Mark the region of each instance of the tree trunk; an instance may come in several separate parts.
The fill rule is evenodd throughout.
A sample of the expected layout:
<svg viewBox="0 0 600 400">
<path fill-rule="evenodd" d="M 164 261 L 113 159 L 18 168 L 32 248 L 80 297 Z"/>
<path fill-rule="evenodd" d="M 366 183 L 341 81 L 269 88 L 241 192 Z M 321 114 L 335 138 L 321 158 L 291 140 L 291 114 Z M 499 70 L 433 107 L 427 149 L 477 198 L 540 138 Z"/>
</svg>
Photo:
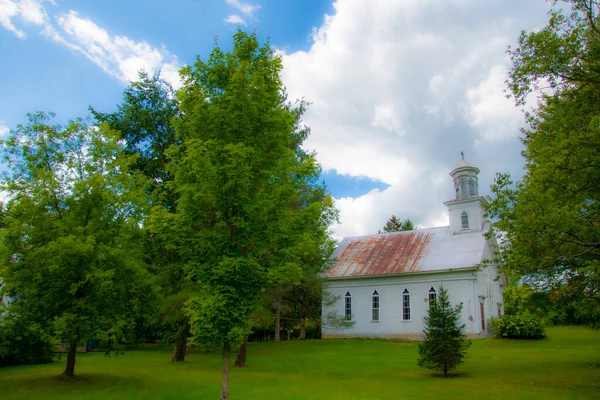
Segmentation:
<svg viewBox="0 0 600 400">
<path fill-rule="evenodd" d="M 448 375 L 448 368 L 445 364 L 444 367 L 444 371 L 443 369 L 444 375 L 446 378 Z"/>
<path fill-rule="evenodd" d="M 305 340 L 306 338 L 306 317 L 305 319 L 304 317 L 300 319 L 300 331 L 299 340 Z"/>
<path fill-rule="evenodd" d="M 231 351 L 229 342 L 225 342 L 224 344 L 222 358 L 223 365 L 222 376 L 222 386 L 220 400 L 228 400 L 229 396 L 229 369 L 230 349 Z"/>
<path fill-rule="evenodd" d="M 275 299 L 275 304 L 274 302 L 275 310 L 275 324 L 274 343 L 280 343 L 281 339 L 280 338 L 280 330 L 281 308 L 281 297 L 277 296 Z"/>
<path fill-rule="evenodd" d="M 172 360 L 172 362 L 183 362 L 187 354 L 187 339 L 189 335 L 189 331 L 186 319 L 183 319 L 178 322 L 178 327 Z"/>
<path fill-rule="evenodd" d="M 67 362 L 65 371 L 62 374 L 63 377 L 73 377 L 74 375 L 75 362 L 76 360 L 77 342 L 73 339 L 69 345 L 69 348 L 67 358 Z"/>
<path fill-rule="evenodd" d="M 238 350 L 235 365 L 237 367 L 245 367 L 246 365 L 246 359 L 248 340 L 248 336 L 245 336 L 243 341 Z"/>
<path fill-rule="evenodd" d="M 174 353 L 173 355 L 172 362 L 180 362 L 184 361 L 187 354 L 187 344 L 185 340 L 178 340 L 175 344 L 174 349 Z"/>
</svg>

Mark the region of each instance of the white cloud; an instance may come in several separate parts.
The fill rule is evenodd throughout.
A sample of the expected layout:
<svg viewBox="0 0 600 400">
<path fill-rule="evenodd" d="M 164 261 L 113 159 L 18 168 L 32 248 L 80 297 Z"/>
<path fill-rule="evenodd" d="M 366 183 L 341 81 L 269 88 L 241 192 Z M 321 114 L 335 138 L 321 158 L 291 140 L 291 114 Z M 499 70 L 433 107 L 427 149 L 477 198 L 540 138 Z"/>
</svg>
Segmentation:
<svg viewBox="0 0 600 400">
<path fill-rule="evenodd" d="M 42 27 L 42 33 L 53 40 L 77 52 L 81 53 L 108 74 L 126 83 L 138 79 L 138 70 L 142 69 L 149 73 L 155 73 L 161 70 L 161 76 L 176 88 L 181 86 L 178 73 L 181 65 L 177 57 L 167 51 L 164 47 L 157 48 L 144 41 L 136 41 L 123 36 L 113 36 L 89 19 L 80 17 L 76 11 L 70 11 L 55 18 L 56 25 L 48 16 L 47 11 L 43 5 L 44 1 L 55 5 L 54 0 L 0 0 L 0 24 L 6 29 L 13 32 L 20 38 L 25 38 L 27 34 L 15 27 L 12 21 L 18 17 L 26 23 Z"/>
<path fill-rule="evenodd" d="M 244 15 L 247 19 L 252 20 L 256 20 L 254 13 L 262 7 L 258 4 L 254 4 L 245 3 L 239 0 L 226 0 L 226 4 L 236 9 Z M 239 15 L 233 14 L 227 17 L 224 21 L 227 23 L 239 25 L 247 25 L 246 19 Z"/>
<path fill-rule="evenodd" d="M 516 175 L 521 174 L 520 143 L 515 138 L 524 117 L 503 94 L 506 65 L 505 52 L 507 44 L 515 42 L 521 29 L 530 29 L 545 24 L 547 7 L 544 3 L 492 0 L 485 2 L 471 0 L 423 1 L 401 0 L 335 0 L 333 13 L 325 16 L 322 26 L 313 29 L 310 50 L 282 53 L 284 68 L 282 77 L 290 98 L 304 98 L 313 103 L 304 120 L 313 129 L 305 147 L 317 150 L 317 156 L 326 171 L 335 170 L 341 174 L 367 177 L 392 185 L 384 191 L 375 190 L 356 199 L 337 199 L 341 212 L 341 225 L 335 228 L 336 237 L 372 233 L 380 229 L 391 214 L 411 219 L 420 226 L 436 225 L 448 218 L 443 202 L 453 196 L 451 179 L 448 174 L 460 159 L 460 151 L 464 150 L 468 159 L 481 168 L 480 187 L 483 195 L 498 167 L 505 166 Z"/>
<path fill-rule="evenodd" d="M 375 106 L 373 119 L 372 122 L 372 126 L 377 127 L 381 127 L 398 134 L 403 134 L 404 132 L 402 128 L 401 123 L 399 119 L 399 111 L 397 107 L 393 104 L 387 103 L 382 103 Z"/>
<path fill-rule="evenodd" d="M 14 33 L 17 37 L 21 38 L 25 38 L 25 33 L 17 29 L 12 22 L 11 19 L 19 14 L 19 10 L 18 5 L 15 1 L 5 0 L 0 0 L 0 24 L 6 29 Z"/>
<path fill-rule="evenodd" d="M 475 142 L 478 144 L 485 141 L 494 141 L 512 139 L 518 137 L 522 119 L 522 114 L 520 110 L 514 106 L 514 102 L 510 99 L 507 99 L 504 91 L 507 72 L 507 68 L 503 65 L 496 65 L 489 72 L 488 77 L 476 86 L 472 87 L 467 90 L 467 115 L 469 123 L 480 132 L 480 138 Z"/>
<path fill-rule="evenodd" d="M 5 136 L 8 135 L 9 132 L 9 128 L 4 125 L 4 122 L 0 120 L 0 139 L 4 139 Z"/>
<path fill-rule="evenodd" d="M 233 14 L 231 15 L 230 15 L 225 19 L 225 23 L 246 25 L 246 23 L 244 19 L 237 15 Z"/>
<path fill-rule="evenodd" d="M 10 194 L 6 191 L 0 190 L 0 203 L 4 204 L 5 203 L 10 200 Z"/>
<path fill-rule="evenodd" d="M 445 209 L 429 209 L 428 207 L 432 202 L 431 193 L 442 192 L 440 193 L 451 192 L 451 182 L 449 185 L 446 171 L 432 171 L 421 178 L 428 180 L 429 185 L 420 185 L 416 178 L 417 174 L 408 174 L 414 176 L 408 178 L 403 182 L 393 184 L 383 191 L 375 189 L 364 195 L 357 198 L 346 198 L 336 199 L 336 206 L 340 211 L 340 224 L 333 228 L 334 236 L 339 239 L 349 236 L 355 236 L 375 233 L 384 226 L 387 219 L 393 214 L 402 219 L 409 218 L 420 227 L 430 227 L 448 225 L 448 215 Z M 445 197 L 439 198 L 439 203 L 450 198 L 450 193 Z M 423 199 L 420 201 L 410 201 L 413 197 Z"/>
<path fill-rule="evenodd" d="M 181 86 L 177 72 L 181 66 L 176 56 L 171 54 L 164 48 L 156 48 L 144 41 L 136 41 L 123 36 L 112 36 L 105 30 L 89 19 L 83 18 L 74 10 L 57 18 L 59 29 L 50 28 L 45 32 L 54 40 L 84 55 L 108 74 L 125 82 L 137 80 L 137 72 L 142 69 L 150 73 L 161 71 L 161 75 L 176 88 Z"/>
<path fill-rule="evenodd" d="M 254 12 L 260 8 L 261 6 L 257 4 L 256 5 L 252 5 L 247 3 L 245 3 L 239 0 L 226 0 L 226 4 L 227 4 L 232 7 L 235 8 L 244 14 L 248 16 L 253 17 Z"/>
<path fill-rule="evenodd" d="M 19 9 L 22 17 L 25 22 L 32 23 L 38 25 L 42 25 L 46 23 L 48 18 L 44 8 L 41 4 L 45 1 L 27 0 L 21 0 L 19 4 Z"/>
<path fill-rule="evenodd" d="M 26 38 L 25 32 L 19 29 L 14 24 L 12 20 L 18 18 L 27 24 L 40 25 L 45 25 L 49 19 L 42 4 L 46 0 L 0 0 L 0 24 L 6 29 L 12 32 L 18 37 L 22 39 Z M 50 3 L 54 4 L 55 3 L 51 0 Z"/>
</svg>

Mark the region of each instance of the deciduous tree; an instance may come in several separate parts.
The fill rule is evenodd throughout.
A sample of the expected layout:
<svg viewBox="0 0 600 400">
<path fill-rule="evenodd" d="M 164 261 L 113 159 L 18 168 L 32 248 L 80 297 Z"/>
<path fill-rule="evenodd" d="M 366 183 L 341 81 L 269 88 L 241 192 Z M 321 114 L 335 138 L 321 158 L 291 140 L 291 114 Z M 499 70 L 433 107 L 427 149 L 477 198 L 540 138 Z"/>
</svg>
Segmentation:
<svg viewBox="0 0 600 400">
<path fill-rule="evenodd" d="M 273 306 L 275 326 L 274 342 L 279 343 L 281 326 L 280 322 L 282 315 L 289 319 L 296 319 L 300 325 L 300 329 L 304 330 L 307 318 L 320 319 L 320 309 L 322 298 L 322 279 L 318 275 L 324 271 L 335 244 L 330 235 L 329 227 L 338 217 L 331 197 L 327 192 L 324 186 L 315 181 L 317 174 L 304 177 L 307 181 L 297 186 L 299 190 L 297 196 L 292 205 L 293 212 L 288 219 L 286 225 L 287 232 L 283 237 L 286 241 L 281 245 L 287 249 L 281 253 L 283 263 L 292 261 L 298 264 L 302 271 L 300 276 L 292 278 L 286 275 L 279 276 L 274 285 L 265 293 L 271 300 Z M 317 303 L 319 309 L 318 318 L 314 311 Z M 298 148 L 300 155 L 302 150 Z"/>
<path fill-rule="evenodd" d="M 515 185 L 507 174 L 498 174 L 492 188 L 492 195 L 489 199 L 488 216 L 495 221 L 494 226 L 504 237 L 501 243 L 504 268 L 515 277 L 528 276 L 550 288 L 564 285 L 572 279 L 587 280 L 582 296 L 598 308 L 600 259 L 600 166 L 598 155 L 600 147 L 600 40 L 598 2 L 593 0 L 572 0 L 562 9 L 551 10 L 549 23 L 539 31 L 521 33 L 517 49 L 509 49 L 512 63 L 508 81 L 509 88 L 517 103 L 523 105 L 531 95 L 538 95 L 537 107 L 525 113 L 528 127 L 523 130 L 524 155 L 526 172 L 522 180 Z"/>
<path fill-rule="evenodd" d="M 217 45 L 206 63 L 198 59 L 194 65 L 183 68 L 184 87 L 178 92 L 181 114 L 176 120 L 177 135 L 183 141 L 173 152 L 173 187 L 177 195 L 177 209 L 172 222 L 182 239 L 185 261 L 204 289 L 201 295 L 188 302 L 193 340 L 199 344 L 221 348 L 223 352 L 223 375 L 221 399 L 228 399 L 229 363 L 231 348 L 241 344 L 247 332 L 249 318 L 264 289 L 285 277 L 289 281 L 299 280 L 302 273 L 300 262 L 290 256 L 297 253 L 297 235 L 291 222 L 295 215 L 294 203 L 306 177 L 318 174 L 318 165 L 311 155 L 300 156 L 296 150 L 298 140 L 292 134 L 297 118 L 286 101 L 280 77 L 281 61 L 268 44 L 260 46 L 255 35 L 238 31 L 234 36 L 234 44 L 231 53 L 224 53 Z"/>
<path fill-rule="evenodd" d="M 161 290 L 163 306 L 161 315 L 166 328 L 162 333 L 162 340 L 174 342 L 173 362 L 185 361 L 189 336 L 189 321 L 183 310 L 184 303 L 194 294 L 197 288 L 193 279 L 189 279 L 180 250 L 181 243 L 169 216 L 164 212 L 174 215 L 176 211 L 176 192 L 171 184 L 173 177 L 169 167 L 171 160 L 168 150 L 179 143 L 175 132 L 174 119 L 180 114 L 174 88 L 157 74 L 152 76 L 140 71 L 138 80 L 131 83 L 123 92 L 123 101 L 114 113 L 101 113 L 93 109 L 91 111 L 97 121 L 109 123 L 110 127 L 119 132 L 125 143 L 126 152 L 137 157 L 133 168 L 139 171 L 149 178 L 145 189 L 154 207 L 146 225 L 145 260 L 153 274 L 157 276 Z"/>
<path fill-rule="evenodd" d="M 68 344 L 69 348 L 64 376 L 74 376 L 77 345 L 92 339 L 102 339 L 110 344 L 123 339 L 135 318 L 154 302 L 154 286 L 142 260 L 142 223 L 144 216 L 145 195 L 142 189 L 144 182 L 143 176 L 129 172 L 130 159 L 124 156 L 117 134 L 104 125 L 90 126 L 80 119 L 64 127 L 48 124 L 53 115 L 38 113 L 29 116 L 29 124 L 18 126 L 1 145 L 6 167 L 1 186 L 9 195 L 3 228 L 0 234 L 3 289 L 12 299 L 11 307 L 17 307 L 20 317 L 33 321 L 56 338 Z"/>
</svg>

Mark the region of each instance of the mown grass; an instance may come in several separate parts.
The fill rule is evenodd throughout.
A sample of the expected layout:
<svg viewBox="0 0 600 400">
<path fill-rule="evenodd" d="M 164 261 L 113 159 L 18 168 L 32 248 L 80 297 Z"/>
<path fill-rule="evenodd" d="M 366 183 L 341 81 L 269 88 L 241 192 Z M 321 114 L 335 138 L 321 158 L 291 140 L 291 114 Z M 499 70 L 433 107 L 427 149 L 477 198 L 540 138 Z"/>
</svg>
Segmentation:
<svg viewBox="0 0 600 400">
<path fill-rule="evenodd" d="M 458 370 L 459 377 L 447 379 L 431 376 L 430 372 L 416 367 L 417 345 L 413 343 L 395 343 L 379 340 L 348 340 L 296 341 L 275 345 L 271 343 L 251 343 L 248 352 L 248 368 L 232 369 L 230 399 L 326 399 L 331 400 L 376 399 L 486 399 L 600 399 L 600 332 L 578 327 L 555 327 L 547 330 L 548 338 L 540 341 L 486 340 L 474 341 L 466 361 Z M 102 353 L 79 354 L 75 370 L 79 377 L 70 381 L 58 378 L 64 367 L 64 362 L 47 365 L 0 368 L 0 399 L 218 399 L 220 387 L 220 355 L 192 351 L 185 363 L 170 363 L 170 349 L 165 346 L 128 351 L 122 356 L 105 357 Z"/>
</svg>

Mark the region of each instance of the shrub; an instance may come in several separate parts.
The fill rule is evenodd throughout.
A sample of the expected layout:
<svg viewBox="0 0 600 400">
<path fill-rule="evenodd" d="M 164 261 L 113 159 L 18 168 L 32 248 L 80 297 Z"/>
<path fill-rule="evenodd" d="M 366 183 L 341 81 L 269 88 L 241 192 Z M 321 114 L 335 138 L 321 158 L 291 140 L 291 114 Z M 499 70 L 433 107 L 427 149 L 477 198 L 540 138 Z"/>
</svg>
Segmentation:
<svg viewBox="0 0 600 400">
<path fill-rule="evenodd" d="M 500 319 L 501 318 L 496 317 L 492 317 L 486 320 L 486 326 L 488 330 L 489 333 L 494 337 L 498 337 L 498 323 Z"/>
<path fill-rule="evenodd" d="M 502 317 L 498 318 L 493 322 L 494 330 L 494 336 L 498 338 L 525 339 L 539 339 L 545 337 L 543 326 L 539 320 L 534 317 L 521 315 L 503 315 Z"/>
</svg>

